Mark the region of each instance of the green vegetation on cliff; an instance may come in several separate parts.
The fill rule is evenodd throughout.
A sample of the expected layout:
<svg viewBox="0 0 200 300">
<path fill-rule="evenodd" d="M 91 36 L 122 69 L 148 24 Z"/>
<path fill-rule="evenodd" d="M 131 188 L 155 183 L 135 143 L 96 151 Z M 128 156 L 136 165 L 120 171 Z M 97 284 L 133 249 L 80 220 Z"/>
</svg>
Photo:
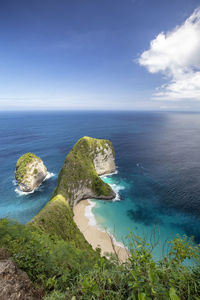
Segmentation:
<svg viewBox="0 0 200 300">
<path fill-rule="evenodd" d="M 40 212 L 39 214 L 34 217 L 32 224 L 38 229 L 47 233 L 51 235 L 55 235 L 57 238 L 62 239 L 66 241 L 71 242 L 79 249 L 85 249 L 92 250 L 91 246 L 89 245 L 73 220 L 73 212 L 68 202 L 62 195 L 58 195 L 53 197 Z"/>
<path fill-rule="evenodd" d="M 93 250 L 77 227 L 73 220 L 73 212 L 71 207 L 76 199 L 78 190 L 86 187 L 92 194 L 112 197 L 112 191 L 108 185 L 104 184 L 98 175 L 92 163 L 97 151 L 101 151 L 104 155 L 105 148 L 112 145 L 109 141 L 92 139 L 85 136 L 77 142 L 67 157 L 59 175 L 57 187 L 52 198 L 34 219 L 29 224 L 24 225 L 5 219 L 0 220 L 0 247 L 6 248 L 11 258 L 19 268 L 26 272 L 35 285 L 43 289 L 45 296 L 44 300 L 105 300 L 167 300 L 200 300 L 200 245 L 194 246 L 193 241 L 186 238 L 178 237 L 171 241 L 168 254 L 159 261 L 155 261 L 152 256 L 153 245 L 149 245 L 139 237 L 130 233 L 130 255 L 127 262 L 121 263 L 116 255 L 111 256 L 110 261 L 105 257 L 100 257 L 99 249 Z M 34 157 L 30 152 L 22 164 L 26 165 Z M 190 267 L 185 264 L 185 260 L 192 260 L 194 266 Z"/>
<path fill-rule="evenodd" d="M 41 211 L 35 216 L 31 222 L 35 227 L 49 234 L 52 234 L 63 240 L 73 242 L 78 249 L 91 248 L 73 220 L 73 212 L 71 207 L 76 199 L 77 193 L 83 188 L 89 190 L 91 197 L 99 196 L 103 197 L 113 198 L 114 195 L 112 190 L 109 185 L 103 182 L 98 175 L 92 163 L 97 151 L 104 151 L 106 147 L 111 147 L 114 154 L 114 151 L 111 142 L 106 140 L 100 140 L 87 137 L 82 137 L 75 145 L 69 153 L 59 174 L 57 187 L 51 199 Z"/>
<path fill-rule="evenodd" d="M 200 300 L 200 267 L 199 246 L 194 246 L 192 241 L 178 236 L 170 244 L 170 250 L 167 255 L 161 261 L 154 261 L 151 253 L 152 251 L 151 245 L 146 244 L 142 239 L 134 235 L 130 236 L 130 259 L 125 263 L 121 264 L 116 257 L 108 260 L 104 257 L 100 257 L 99 253 L 87 248 L 81 250 L 75 246 L 75 236 L 74 241 L 67 241 L 52 235 L 45 233 L 30 225 L 23 225 L 4 219 L 0 221 L 0 248 L 3 247 L 7 249 L 11 257 L 20 269 L 26 272 L 35 285 L 41 287 L 46 295 L 45 300 L 73 300 L 102 300 L 106 299 L 111 300 L 151 300 L 155 299 L 160 300 Z M 189 259 L 196 263 L 193 267 L 189 267 L 184 264 L 185 259 Z"/>
<path fill-rule="evenodd" d="M 27 153 L 23 155 L 18 159 L 16 166 L 15 175 L 15 179 L 16 177 L 17 182 L 23 183 L 23 180 L 24 182 L 27 171 L 28 165 L 35 159 L 42 161 L 41 160 L 41 159 L 34 154 L 32 153 Z"/>
<path fill-rule="evenodd" d="M 114 198 L 114 194 L 111 188 L 108 184 L 104 183 L 98 175 L 95 169 L 93 161 L 98 152 L 101 152 L 103 155 L 106 148 L 111 147 L 114 157 L 114 150 L 112 144 L 109 140 L 97 139 L 92 138 L 88 137 L 83 137 L 77 142 L 67 156 L 63 166 L 59 174 L 58 178 L 58 182 L 56 190 L 54 191 L 54 195 L 60 194 L 64 196 L 69 202 L 73 207 L 73 204 L 76 199 L 78 191 L 82 189 L 87 189 L 88 195 L 83 195 L 83 197 L 104 198 L 110 199 Z"/>
<path fill-rule="evenodd" d="M 6 248 L 9 254 L 19 268 L 26 272 L 32 281 L 41 288 L 41 287 L 47 292 L 57 288 L 63 291 L 69 286 L 80 273 L 87 273 L 88 268 L 92 268 L 99 258 L 99 253 L 94 251 L 91 247 L 86 245 L 81 249 L 76 247 L 77 241 L 76 233 L 73 240 L 69 241 L 64 240 L 54 235 L 46 233 L 33 226 L 30 224 L 24 225 L 4 219 L 0 220 L 0 248 L 2 247 Z"/>
</svg>

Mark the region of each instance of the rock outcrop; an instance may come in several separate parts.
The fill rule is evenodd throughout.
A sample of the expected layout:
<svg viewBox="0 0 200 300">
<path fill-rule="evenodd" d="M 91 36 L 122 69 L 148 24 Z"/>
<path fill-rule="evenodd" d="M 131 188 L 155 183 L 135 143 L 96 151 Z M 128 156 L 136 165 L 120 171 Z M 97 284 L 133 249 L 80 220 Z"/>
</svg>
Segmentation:
<svg viewBox="0 0 200 300">
<path fill-rule="evenodd" d="M 76 225 L 73 220 L 73 214 L 72 207 L 78 202 L 83 199 L 95 198 L 100 199 L 105 199 L 112 200 L 116 195 L 109 185 L 102 181 L 99 175 L 114 172 L 116 168 L 115 163 L 115 156 L 113 147 L 111 142 L 107 140 L 96 139 L 87 137 L 83 137 L 77 142 L 67 156 L 58 177 L 58 181 L 57 186 L 53 194 L 51 199 L 39 213 L 32 219 L 31 223 L 39 229 L 69 241 L 73 240 L 77 241 L 77 247 L 83 244 L 86 249 L 88 244 Z"/>
<path fill-rule="evenodd" d="M 8 257 L 5 250 L 4 249 L 0 249 L 0 299 L 3 300 L 38 300 L 42 298 L 41 295 L 40 291 L 37 291 L 34 287 L 32 283 L 26 273 L 21 271 L 16 266 Z"/>
<path fill-rule="evenodd" d="M 42 160 L 38 157 L 32 153 L 26 153 L 19 158 L 16 165 L 15 176 L 18 185 L 21 191 L 26 192 L 30 192 L 32 191 L 39 186 L 46 177 L 47 175 L 47 170 Z"/>
<path fill-rule="evenodd" d="M 114 150 L 112 144 L 109 140 L 98 139 L 87 137 L 83 137 L 78 141 L 70 152 L 67 156 L 63 166 L 59 174 L 57 187 L 53 195 L 62 194 L 69 202 L 72 207 L 78 202 L 83 199 L 93 198 L 100 199 L 106 199 L 110 200 L 114 198 L 115 194 L 109 185 L 102 181 L 99 175 L 101 175 L 114 172 L 116 170 L 115 161 L 115 157 Z"/>
<path fill-rule="evenodd" d="M 96 149 L 95 156 L 93 159 L 94 166 L 96 171 L 99 176 L 102 175 L 111 173 L 115 172 L 116 169 L 115 160 L 113 147 L 109 144 L 108 143 L 108 147 L 101 147 Z"/>
</svg>

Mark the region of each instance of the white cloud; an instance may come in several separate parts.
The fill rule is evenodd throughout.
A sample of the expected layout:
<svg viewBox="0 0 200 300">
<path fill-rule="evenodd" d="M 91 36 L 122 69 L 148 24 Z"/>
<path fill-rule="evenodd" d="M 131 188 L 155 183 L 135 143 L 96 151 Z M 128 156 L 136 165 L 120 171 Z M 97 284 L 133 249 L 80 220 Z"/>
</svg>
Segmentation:
<svg viewBox="0 0 200 300">
<path fill-rule="evenodd" d="M 190 17 L 186 20 L 184 24 L 175 28 L 173 31 L 165 33 L 161 32 L 150 44 L 150 49 L 142 53 L 139 59 L 139 64 L 146 67 L 150 73 L 155 73 L 160 72 L 168 78 L 168 83 L 158 88 L 153 97 L 157 99 L 176 100 L 183 100 L 187 99 L 196 100 L 200 100 L 200 8 L 197 8 Z"/>
</svg>

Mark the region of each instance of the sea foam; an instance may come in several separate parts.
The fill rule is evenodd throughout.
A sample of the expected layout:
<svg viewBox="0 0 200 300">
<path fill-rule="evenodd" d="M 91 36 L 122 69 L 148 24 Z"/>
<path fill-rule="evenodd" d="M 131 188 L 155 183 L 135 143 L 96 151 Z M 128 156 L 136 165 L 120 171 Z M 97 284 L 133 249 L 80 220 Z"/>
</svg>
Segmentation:
<svg viewBox="0 0 200 300">
<path fill-rule="evenodd" d="M 100 176 L 103 181 L 110 185 L 113 190 L 116 194 L 116 197 L 111 201 L 119 201 L 121 200 L 120 195 L 120 190 L 124 190 L 126 188 L 122 185 L 118 185 L 114 183 L 107 182 L 106 179 L 111 176 L 117 174 L 118 174 L 118 170 L 115 171 L 115 172 L 108 174 Z"/>
<path fill-rule="evenodd" d="M 24 192 L 19 189 L 19 187 L 16 187 L 15 190 L 15 191 L 18 195 L 19 196 L 23 196 L 28 195 L 33 193 L 37 190 L 38 191 L 39 189 L 39 191 L 43 190 L 41 188 L 42 183 L 32 191 L 30 192 Z M 56 174 L 52 172 L 47 172 L 47 174 L 44 180 L 43 181 L 43 182 L 51 178 L 52 176 L 53 178 Z M 14 179 L 12 182 L 14 186 L 18 186 L 17 185 L 17 181 Z"/>
<path fill-rule="evenodd" d="M 104 229 L 97 224 L 95 216 L 92 210 L 96 205 L 96 202 L 89 200 L 88 201 L 89 205 L 85 207 L 85 216 L 87 217 L 89 226 L 96 226 L 100 231 L 108 233 L 111 237 L 115 245 L 120 247 L 124 247 L 123 243 L 116 241 L 116 240 L 112 233 L 110 232 L 106 229 Z M 120 190 L 126 189 L 125 188 L 125 187 L 121 185 L 118 185 L 114 183 L 110 183 L 106 182 L 109 184 L 116 194 L 116 197 L 112 200 L 115 201 L 120 201 Z M 118 170 L 115 171 L 115 172 L 108 174 L 100 176 L 102 179 L 102 180 L 106 181 L 107 177 L 109 177 L 113 175 L 118 174 Z"/>
<path fill-rule="evenodd" d="M 115 201 L 121 201 L 120 194 L 120 190 L 124 190 L 125 188 L 125 187 L 120 185 L 114 184 L 109 184 L 116 194 L 116 197 L 112 200 Z"/>
<path fill-rule="evenodd" d="M 96 202 L 94 202 L 90 200 L 88 200 L 89 205 L 85 207 L 85 215 L 88 220 L 88 224 L 89 226 L 93 226 L 97 227 L 98 230 L 105 233 L 109 234 L 112 239 L 113 242 L 116 246 L 124 248 L 125 247 L 123 243 L 117 241 L 113 234 L 107 229 L 99 226 L 98 225 L 96 221 L 95 216 L 92 211 L 92 209 L 96 206 Z"/>
<path fill-rule="evenodd" d="M 92 200 L 88 200 L 89 204 L 90 205 L 86 206 L 85 211 L 85 216 L 86 216 L 88 220 L 88 224 L 91 226 L 95 226 L 97 225 L 95 217 L 92 211 L 93 207 L 95 207 L 96 203 L 91 201 Z"/>
<path fill-rule="evenodd" d="M 118 172 L 117 168 L 115 172 L 114 172 L 103 175 L 100 176 L 100 178 L 108 178 L 106 177 L 111 176 L 119 173 Z"/>
<path fill-rule="evenodd" d="M 45 181 L 51 178 L 52 176 L 53 178 L 56 174 L 52 172 L 47 172 L 47 174 L 44 180 L 42 181 Z"/>
</svg>

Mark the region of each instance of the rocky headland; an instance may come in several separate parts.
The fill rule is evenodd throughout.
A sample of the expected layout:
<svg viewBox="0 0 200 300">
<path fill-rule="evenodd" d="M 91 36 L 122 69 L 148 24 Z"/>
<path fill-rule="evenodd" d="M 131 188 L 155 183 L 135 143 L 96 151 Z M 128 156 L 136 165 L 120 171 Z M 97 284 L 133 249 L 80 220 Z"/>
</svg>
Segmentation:
<svg viewBox="0 0 200 300">
<path fill-rule="evenodd" d="M 72 207 L 81 200 L 91 198 L 112 200 L 116 196 L 114 192 L 108 184 L 104 183 L 99 176 L 105 174 L 111 173 L 116 170 L 114 149 L 111 142 L 107 140 L 91 138 L 89 137 L 83 137 L 77 142 L 67 156 L 63 166 L 59 174 L 57 187 L 54 193 L 55 195 L 60 194 L 64 196 L 68 201 Z"/>
<path fill-rule="evenodd" d="M 40 185 L 47 175 L 47 169 L 44 164 L 42 160 L 34 154 L 32 153 L 26 153 L 19 158 L 16 165 L 15 176 L 18 185 L 21 191 L 26 192 L 31 192 Z"/>
<path fill-rule="evenodd" d="M 55 234 L 64 239 L 77 241 L 80 239 L 74 239 L 74 236 L 79 236 L 80 232 L 73 220 L 73 213 L 72 209 L 80 200 L 92 198 L 110 200 L 115 198 L 115 193 L 109 185 L 102 181 L 99 175 L 115 172 L 116 168 L 115 161 L 115 154 L 112 144 L 109 140 L 90 138 L 92 137 L 83 137 L 77 142 L 67 156 L 58 177 L 58 181 L 57 186 L 50 201 L 46 205 L 32 221 L 37 228 L 44 230 L 49 233 Z M 81 243 L 87 242 L 81 237 Z"/>
<path fill-rule="evenodd" d="M 148 244 L 144 239 L 130 233 L 130 252 L 120 244 L 117 245 L 110 235 L 89 224 L 85 212 L 91 212 L 93 201 L 81 200 L 92 197 L 97 198 L 112 199 L 115 195 L 110 186 L 103 182 L 99 175 L 115 171 L 114 152 L 111 142 L 105 140 L 101 140 L 84 137 L 78 141 L 69 153 L 59 174 L 58 184 L 51 199 L 41 211 L 27 225 L 5 218 L 0 220 L 0 300 L 37 300 L 41 298 L 46 300 L 55 299 L 149 299 L 200 299 L 199 270 L 199 245 L 195 245 L 193 239 L 179 236 L 170 242 L 170 247 L 167 255 L 157 261 L 152 254 L 152 243 Z M 18 181 L 23 182 L 23 178 Z"/>
</svg>

